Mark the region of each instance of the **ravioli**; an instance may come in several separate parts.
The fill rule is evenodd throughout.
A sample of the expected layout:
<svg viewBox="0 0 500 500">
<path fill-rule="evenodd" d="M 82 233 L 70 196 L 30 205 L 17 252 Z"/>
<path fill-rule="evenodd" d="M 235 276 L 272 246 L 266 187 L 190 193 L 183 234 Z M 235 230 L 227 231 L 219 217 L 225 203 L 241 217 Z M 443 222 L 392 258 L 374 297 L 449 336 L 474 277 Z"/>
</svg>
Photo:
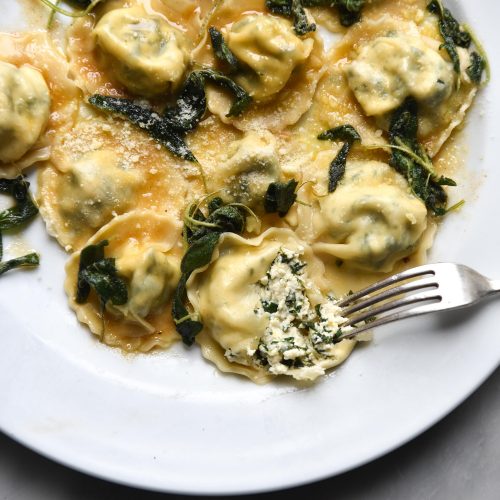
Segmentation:
<svg viewBox="0 0 500 500">
<path fill-rule="evenodd" d="M 202 24 L 211 7 L 207 0 L 200 2 L 192 0 L 135 0 L 131 1 L 119 0 L 111 0 L 99 5 L 92 14 L 77 20 L 68 31 L 68 51 L 72 72 L 79 87 L 88 95 L 97 93 L 121 96 L 129 93 L 147 96 L 153 96 L 171 91 L 180 85 L 190 60 L 190 53 L 200 40 Z M 109 72 L 109 62 L 114 70 Z"/>
<path fill-rule="evenodd" d="M 70 305 L 80 321 L 105 344 L 133 353 L 166 348 L 181 338 L 189 346 L 195 337 L 203 356 L 223 372 L 240 374 L 259 384 L 281 375 L 309 383 L 347 359 L 358 340 L 340 340 L 349 330 L 337 299 L 395 272 L 424 263 L 442 213 L 446 212 L 447 191 L 434 191 L 443 196 L 436 211 L 411 177 L 428 173 L 430 182 L 449 186 L 460 161 L 454 148 L 455 128 L 462 123 L 479 87 L 470 77 L 471 51 L 458 48 L 460 72 L 443 47 L 437 16 L 427 11 L 428 0 L 378 0 L 364 3 L 361 20 L 348 28 L 339 24 L 337 7 L 325 6 L 305 10 L 309 23 L 318 22 L 337 35 L 325 54 L 321 29 L 298 37 L 292 12 L 272 13 L 264 0 L 105 0 L 67 29 L 66 56 L 52 41 L 47 31 L 17 35 L 0 34 L 0 177 L 13 177 L 39 161 L 37 201 L 48 231 L 70 255 L 65 286 Z M 92 273 L 106 272 L 111 284 L 116 279 L 119 298 L 103 299 L 84 268 L 78 280 L 82 249 L 107 242 L 102 260 Z M 136 106 L 151 108 L 154 125 L 142 122 L 151 116 L 119 100 L 126 110 L 119 117 L 88 105 L 89 96 L 97 93 L 127 99 Z M 412 121 L 398 143 L 388 131 L 393 113 L 409 100 L 416 107 L 407 111 Z M 330 129 L 349 125 L 360 135 L 342 160 L 347 147 Z M 178 159 L 151 136 L 178 144 L 184 143 L 195 158 Z M 231 64 L 215 54 L 209 34 L 222 36 L 221 52 L 234 58 Z M 251 96 L 251 105 L 234 116 L 227 116 L 232 105 Z M 394 151 L 405 152 L 408 163 L 399 164 Z M 77 297 L 77 281 L 91 291 Z"/>
<path fill-rule="evenodd" d="M 29 166 L 49 159 L 51 145 L 57 133 L 65 131 L 72 125 L 78 110 L 78 90 L 68 76 L 69 68 L 65 57 L 44 31 L 21 34 L 10 34 L 0 33 L 0 96 L 2 112 L 2 123 L 0 123 L 0 177 L 14 178 Z"/>
<path fill-rule="evenodd" d="M 262 209 L 264 197 L 270 183 L 278 181 L 280 177 L 279 159 L 277 149 L 277 141 L 269 131 L 250 131 L 241 139 L 233 142 L 229 145 L 226 159 L 221 161 L 217 168 L 216 175 L 208 178 L 208 186 L 210 191 L 216 191 L 222 189 L 221 194 L 228 201 L 234 201 L 244 204 L 253 209 Z"/>
<path fill-rule="evenodd" d="M 427 209 L 422 201 L 410 193 L 405 179 L 387 164 L 373 162 L 348 162 L 344 179 L 334 192 L 318 200 L 319 209 L 315 211 L 313 218 L 314 231 L 316 235 L 313 247 L 317 252 L 325 252 L 359 268 L 382 272 L 389 272 L 393 270 L 395 263 L 413 252 L 427 225 Z"/>
<path fill-rule="evenodd" d="M 153 140 L 121 119 L 102 116 L 90 109 L 83 107 L 74 129 L 59 136 L 54 146 L 49 166 L 39 174 L 39 197 L 40 211 L 46 223 L 48 231 L 68 250 L 77 250 L 101 227 L 113 217 L 135 208 L 146 208 L 161 212 L 167 211 L 178 218 L 183 209 L 185 196 L 188 188 L 194 193 L 200 188 L 197 169 L 193 168 L 194 172 L 185 169 L 184 162 L 177 160 Z M 196 177 L 188 181 L 191 174 Z"/>
<path fill-rule="evenodd" d="M 181 242 L 181 226 L 175 218 L 146 210 L 135 210 L 115 218 L 102 228 L 88 241 L 86 246 L 107 240 L 106 256 L 116 259 L 117 272 L 126 279 L 128 288 L 128 302 L 122 306 L 109 306 L 103 314 L 98 298 L 91 292 L 88 303 L 80 304 L 75 300 L 80 256 L 80 252 L 73 253 L 66 266 L 65 290 L 68 297 L 70 306 L 76 313 L 79 321 L 87 325 L 92 332 L 108 345 L 128 351 L 146 352 L 156 348 L 166 348 L 178 339 L 168 305 L 180 273 L 179 268 L 182 248 Z"/>
<path fill-rule="evenodd" d="M 104 15 L 99 21 L 93 31 L 98 47 L 110 63 L 114 75 L 131 93 L 143 96 L 152 96 L 170 93 L 181 84 L 189 62 L 188 42 L 181 31 L 171 25 L 160 16 L 148 15 L 142 7 L 134 7 L 113 10 Z"/>
<path fill-rule="evenodd" d="M 243 69 L 234 77 L 254 98 L 254 103 L 242 116 L 234 117 L 227 116 L 231 104 L 230 97 L 219 89 L 213 87 L 208 90 L 208 108 L 223 121 L 230 124 L 243 131 L 266 129 L 275 132 L 297 122 L 310 106 L 317 84 L 323 72 L 324 57 L 322 39 L 314 33 L 301 38 L 294 34 L 291 22 L 268 13 L 263 0 L 227 0 L 220 4 L 209 19 L 209 25 L 216 27 L 226 36 L 228 45 L 243 64 Z M 207 40 L 194 54 L 195 61 L 201 64 L 215 65 L 212 48 Z"/>
<path fill-rule="evenodd" d="M 478 87 L 473 85 L 464 71 L 469 62 L 467 51 L 459 49 L 462 68 L 460 76 L 451 72 L 451 65 L 441 47 L 442 41 L 436 17 L 426 10 L 427 2 L 412 2 L 406 9 L 402 7 L 389 16 L 387 12 L 390 2 L 382 1 L 368 13 L 363 16 L 363 21 L 352 27 L 337 46 L 331 51 L 330 57 L 345 74 L 346 81 L 351 83 L 354 100 L 358 95 L 362 107 L 366 105 L 365 114 L 379 116 L 377 123 L 380 128 L 387 129 L 391 112 L 408 94 L 421 99 L 419 137 L 431 156 L 435 156 L 455 128 L 464 120 L 466 110 L 470 107 Z M 393 95 L 382 107 L 380 97 L 384 93 Z M 408 12 L 413 12 L 415 17 L 409 19 Z M 398 68 L 406 68 L 399 76 Z"/>
<path fill-rule="evenodd" d="M 347 340 L 331 345 L 327 355 L 323 355 L 314 348 L 310 348 L 311 363 L 289 368 L 282 358 L 273 363 L 271 355 L 264 364 L 259 352 L 268 329 L 271 319 L 268 313 L 258 314 L 261 297 L 258 284 L 265 276 L 280 251 L 297 252 L 306 266 L 309 279 L 306 283 L 308 309 L 323 302 L 321 291 L 326 292 L 327 284 L 324 280 L 324 266 L 303 241 L 302 243 L 291 230 L 272 228 L 253 239 L 246 239 L 230 234 L 224 235 L 209 265 L 194 273 L 188 282 L 187 288 L 190 301 L 204 322 L 206 334 L 198 337 L 203 355 L 223 371 L 232 371 L 246 376 L 258 382 L 267 381 L 266 373 L 289 375 L 300 380 L 313 380 L 330 368 L 344 361 L 354 347 L 355 341 Z M 292 348 L 284 349 L 289 352 L 287 359 L 292 359 Z M 306 357 L 301 354 L 301 359 L 304 364 Z M 232 363 L 228 368 L 227 360 Z M 298 338 L 304 336 L 298 332 Z"/>
</svg>

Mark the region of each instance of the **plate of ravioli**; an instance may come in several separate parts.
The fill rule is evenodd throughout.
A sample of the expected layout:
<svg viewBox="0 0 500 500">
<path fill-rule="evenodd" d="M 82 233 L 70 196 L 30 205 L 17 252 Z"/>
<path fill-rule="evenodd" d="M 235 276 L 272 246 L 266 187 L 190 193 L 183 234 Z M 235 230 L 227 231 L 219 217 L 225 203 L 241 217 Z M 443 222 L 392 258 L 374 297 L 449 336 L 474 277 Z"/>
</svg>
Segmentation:
<svg viewBox="0 0 500 500">
<path fill-rule="evenodd" d="M 494 49 L 496 2 L 485 0 L 479 8 L 463 1 L 417 0 L 20 0 L 10 3 L 0 24 L 0 371 L 0 430 L 62 464 L 109 480 L 158 491 L 203 494 L 251 493 L 294 486 L 338 474 L 374 459 L 418 435 L 461 403 L 499 365 L 498 304 L 490 302 L 478 310 L 420 318 L 345 339 L 352 329 L 337 303 L 345 296 L 393 274 L 429 262 L 448 261 L 466 264 L 491 277 L 500 277 L 500 235 L 494 226 L 500 174 L 494 163 L 498 133 L 498 63 Z"/>
</svg>

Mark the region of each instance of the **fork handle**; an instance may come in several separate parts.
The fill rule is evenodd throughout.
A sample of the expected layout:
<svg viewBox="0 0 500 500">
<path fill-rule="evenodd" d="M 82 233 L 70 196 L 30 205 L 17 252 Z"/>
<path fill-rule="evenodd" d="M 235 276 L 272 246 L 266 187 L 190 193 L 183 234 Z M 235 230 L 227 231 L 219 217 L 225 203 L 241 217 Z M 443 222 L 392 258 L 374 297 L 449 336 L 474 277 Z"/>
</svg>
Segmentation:
<svg viewBox="0 0 500 500">
<path fill-rule="evenodd" d="M 500 293 L 500 280 L 489 280 L 489 283 L 491 287 L 492 288 L 488 291 L 487 295 L 493 295 L 499 293 Z"/>
</svg>

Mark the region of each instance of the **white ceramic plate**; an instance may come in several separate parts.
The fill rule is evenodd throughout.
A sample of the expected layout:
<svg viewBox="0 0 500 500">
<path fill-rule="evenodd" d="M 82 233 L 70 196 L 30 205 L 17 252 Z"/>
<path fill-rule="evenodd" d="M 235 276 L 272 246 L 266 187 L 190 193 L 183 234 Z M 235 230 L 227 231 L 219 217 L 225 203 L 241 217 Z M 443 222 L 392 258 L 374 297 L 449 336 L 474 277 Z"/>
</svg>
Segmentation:
<svg viewBox="0 0 500 500">
<path fill-rule="evenodd" d="M 161 491 L 210 494 L 254 492 L 293 486 L 338 474 L 380 456 L 416 436 L 456 407 L 498 366 L 500 357 L 499 302 L 472 311 L 420 319 L 377 331 L 374 343 L 356 350 L 346 363 L 312 388 L 300 389 L 280 382 L 260 387 L 238 377 L 222 375 L 200 357 L 197 347 L 188 351 L 180 345 L 168 352 L 141 356 L 125 356 L 96 342 L 68 309 L 62 288 L 65 254 L 46 235 L 39 218 L 22 236 L 44 256 L 41 267 L 34 272 L 5 274 L 0 283 L 0 430 L 45 455 L 77 469 L 118 482 Z M 500 96 L 497 20 L 500 16 L 500 2 L 483 0 L 480 8 L 474 2 L 449 3 L 459 18 L 468 20 L 483 41 L 491 56 L 493 79 L 474 107 L 466 128 L 467 170 L 459 179 L 468 205 L 458 214 L 450 215 L 441 229 L 430 261 L 459 261 L 500 279 L 500 233 L 498 226 L 500 172 L 498 168 Z M 22 26 L 16 5 L 4 5 L 0 29 Z"/>
</svg>

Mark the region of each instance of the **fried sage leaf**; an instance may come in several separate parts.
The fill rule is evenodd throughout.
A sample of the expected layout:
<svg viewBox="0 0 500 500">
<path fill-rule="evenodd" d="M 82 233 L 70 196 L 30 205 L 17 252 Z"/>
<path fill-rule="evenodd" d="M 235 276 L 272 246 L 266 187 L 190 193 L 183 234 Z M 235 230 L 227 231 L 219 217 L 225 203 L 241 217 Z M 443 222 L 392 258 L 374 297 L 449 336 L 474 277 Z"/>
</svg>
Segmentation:
<svg viewBox="0 0 500 500">
<path fill-rule="evenodd" d="M 187 302 L 186 283 L 192 272 L 210 263 L 214 251 L 223 233 L 230 232 L 241 234 L 245 230 L 246 220 L 244 209 L 240 206 L 229 204 L 225 205 L 221 198 L 215 197 L 208 204 L 208 214 L 204 214 L 198 204 L 193 204 L 188 210 L 185 222 L 184 233 L 188 246 L 185 254 L 181 262 L 181 269 L 182 275 L 175 291 L 172 307 L 172 313 L 177 332 L 181 335 L 183 342 L 187 345 L 192 345 L 197 334 L 202 330 L 203 326 L 197 315 L 189 312 L 186 306 Z"/>
<path fill-rule="evenodd" d="M 196 336 L 203 328 L 203 323 L 197 320 L 195 315 L 191 314 L 184 305 L 187 301 L 186 284 L 189 274 L 182 274 L 174 294 L 172 305 L 172 312 L 177 332 L 180 334 L 184 344 L 190 346 L 193 344 Z"/>
<path fill-rule="evenodd" d="M 15 179 L 0 179 L 0 193 L 8 194 L 13 197 L 16 203 L 14 207 L 4 210 L 0 212 L 0 231 L 10 229 L 21 226 L 38 214 L 38 209 L 34 203 L 29 191 L 29 183 L 24 176 L 20 176 Z"/>
<path fill-rule="evenodd" d="M 456 47 L 469 48 L 472 40 L 471 35 L 465 30 L 463 30 L 458 22 L 447 8 L 444 8 L 440 0 L 432 0 L 427 7 L 428 10 L 439 18 L 439 27 L 441 35 L 443 39 L 443 43 L 441 47 L 446 50 L 453 64 L 454 71 L 459 74 L 460 72 L 460 60 Z"/>
<path fill-rule="evenodd" d="M 266 7 L 273 13 L 287 17 L 293 20 L 294 24 L 294 29 L 297 35 L 302 36 L 312 31 L 316 31 L 316 25 L 308 21 L 304 7 L 337 7 L 340 21 L 344 27 L 348 27 L 358 22 L 361 18 L 361 12 L 365 4 L 365 0 L 266 0 Z"/>
<path fill-rule="evenodd" d="M 296 189 L 299 184 L 296 180 L 293 179 L 287 182 L 276 182 L 270 183 L 266 192 L 264 199 L 264 208 L 267 213 L 277 213 L 281 217 L 285 217 L 288 212 L 297 199 Z"/>
<path fill-rule="evenodd" d="M 117 274 L 117 272 L 114 258 L 104 258 L 91 264 L 84 269 L 81 274 L 81 278 L 87 282 L 90 287 L 94 289 L 98 296 L 103 306 L 109 301 L 116 305 L 124 305 L 128 300 L 128 291 L 126 281 Z"/>
<path fill-rule="evenodd" d="M 34 203 L 29 190 L 29 183 L 24 176 L 20 176 L 14 179 L 0 179 L 0 193 L 7 194 L 14 198 L 15 202 L 15 206 L 0 212 L 0 276 L 13 269 L 21 267 L 34 267 L 39 265 L 40 260 L 38 253 L 32 253 L 3 262 L 3 244 L 2 231 L 19 227 L 29 221 L 38 213 L 38 209 Z"/>
<path fill-rule="evenodd" d="M 75 299 L 77 303 L 81 304 L 86 302 L 91 289 L 90 285 L 84 277 L 83 272 L 91 265 L 103 259 L 104 259 L 104 247 L 110 243 L 106 240 L 104 240 L 94 245 L 89 245 L 81 250 L 77 282 L 76 298 Z"/>
<path fill-rule="evenodd" d="M 361 141 L 361 137 L 358 133 L 355 128 L 348 124 L 346 124 L 328 130 L 318 135 L 318 140 L 344 141 L 343 145 L 330 165 L 328 179 L 328 192 L 330 193 L 334 192 L 337 187 L 339 182 L 345 174 L 347 158 L 353 143 L 357 141 Z"/>
<path fill-rule="evenodd" d="M 252 102 L 252 98 L 246 91 L 227 76 L 217 71 L 210 69 L 203 69 L 198 72 L 207 80 L 227 90 L 233 94 L 235 98 L 227 115 L 227 117 L 238 116 L 245 111 Z"/>
<path fill-rule="evenodd" d="M 486 60 L 478 53 L 474 51 L 470 55 L 471 59 L 471 63 L 466 70 L 466 72 L 469 77 L 474 84 L 479 85 L 482 80 L 483 73 L 487 66 Z"/>
<path fill-rule="evenodd" d="M 229 111 L 228 116 L 235 116 L 241 114 L 248 106 L 252 100 L 251 96 L 241 87 L 228 77 L 219 72 L 209 69 L 204 69 L 190 73 L 183 86 L 175 105 L 166 108 L 162 116 L 150 107 L 136 104 L 132 99 L 114 97 L 95 94 L 89 98 L 89 103 L 99 109 L 120 115 L 138 127 L 144 130 L 173 154 L 185 160 L 195 162 L 196 158 L 190 150 L 185 141 L 186 134 L 196 128 L 206 112 L 207 102 L 206 103 L 205 83 L 209 81 L 230 91 L 236 97 Z"/>
<path fill-rule="evenodd" d="M 447 195 L 442 186 L 456 186 L 455 180 L 441 176 L 437 176 L 434 170 L 432 162 L 424 147 L 417 140 L 418 126 L 418 106 L 416 100 L 410 97 L 394 113 L 392 117 L 389 131 L 390 143 L 392 148 L 390 163 L 396 170 L 406 178 L 413 193 L 421 199 L 430 211 L 439 216 L 446 215 Z"/>
<path fill-rule="evenodd" d="M 89 103 L 94 106 L 102 110 L 118 114 L 126 118 L 132 123 L 145 131 L 151 136 L 175 155 L 188 161 L 196 161 L 196 159 L 188 147 L 184 140 L 185 133 L 181 131 L 182 125 L 175 129 L 169 120 L 164 119 L 153 110 L 153 109 L 135 104 L 132 100 L 124 98 L 119 98 L 95 94 L 89 98 Z"/>
<path fill-rule="evenodd" d="M 239 61 L 229 47 L 226 42 L 224 38 L 222 33 L 214 27 L 210 27 L 208 31 L 210 36 L 210 38 L 214 53 L 217 59 L 227 66 L 231 72 L 236 72 L 242 68 Z"/>
<path fill-rule="evenodd" d="M 0 276 L 9 271 L 16 268 L 25 267 L 35 267 L 39 265 L 40 261 L 39 255 L 36 253 L 31 253 L 26 255 L 3 262 L 0 262 Z"/>
<path fill-rule="evenodd" d="M 293 20 L 295 33 L 300 37 L 316 30 L 316 25 L 313 23 L 309 23 L 308 17 L 304 9 L 304 4 L 303 0 L 266 0 L 266 6 L 272 13 L 284 16 Z"/>
</svg>

